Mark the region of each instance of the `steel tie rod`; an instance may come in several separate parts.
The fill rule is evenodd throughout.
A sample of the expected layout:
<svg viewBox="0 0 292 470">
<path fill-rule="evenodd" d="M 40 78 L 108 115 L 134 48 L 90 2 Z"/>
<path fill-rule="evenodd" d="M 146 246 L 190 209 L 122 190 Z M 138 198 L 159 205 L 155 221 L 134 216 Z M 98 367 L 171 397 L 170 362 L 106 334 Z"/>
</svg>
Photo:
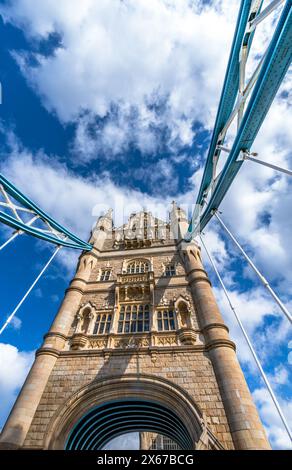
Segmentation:
<svg viewBox="0 0 292 470">
<path fill-rule="evenodd" d="M 281 172 L 290 176 L 292 176 L 292 171 L 288 169 L 280 167 L 276 165 L 264 161 L 254 157 L 258 156 L 257 155 L 255 152 L 255 154 L 247 152 L 243 152 L 242 157 L 243 160 L 248 160 L 262 165 L 277 171 Z"/>
</svg>

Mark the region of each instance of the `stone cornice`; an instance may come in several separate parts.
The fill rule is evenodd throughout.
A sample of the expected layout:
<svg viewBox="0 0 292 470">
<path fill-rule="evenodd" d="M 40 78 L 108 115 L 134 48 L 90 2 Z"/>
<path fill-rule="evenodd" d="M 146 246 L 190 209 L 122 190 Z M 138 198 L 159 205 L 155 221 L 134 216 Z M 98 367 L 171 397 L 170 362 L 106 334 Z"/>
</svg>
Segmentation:
<svg viewBox="0 0 292 470">
<path fill-rule="evenodd" d="M 192 269 L 185 274 L 188 276 L 189 276 L 194 273 L 198 273 L 197 272 L 204 274 L 208 279 L 208 274 L 205 269 L 201 268 L 194 268 Z"/>
<path fill-rule="evenodd" d="M 206 344 L 206 350 L 209 351 L 220 347 L 229 348 L 235 351 L 236 351 L 236 346 L 234 342 L 230 340 L 226 339 L 219 339 L 217 340 L 213 340 Z"/>
<path fill-rule="evenodd" d="M 226 330 L 229 334 L 229 328 L 223 323 L 212 323 L 207 325 L 203 328 L 202 329 L 202 333 L 205 334 L 205 332 L 211 329 L 216 328 L 222 328 Z"/>
<path fill-rule="evenodd" d="M 166 245 L 152 246 L 148 248 L 144 248 L 125 250 L 115 250 L 101 251 L 93 247 L 93 250 L 89 253 L 93 256 L 99 259 L 99 260 L 111 258 L 122 258 L 135 256 L 137 254 L 138 256 L 143 255 L 143 253 L 151 255 L 155 249 L 159 253 L 160 250 L 164 254 L 172 253 L 174 252 L 178 252 L 178 247 L 174 244 L 164 244 Z M 97 251 L 98 255 L 94 253 Z"/>
<path fill-rule="evenodd" d="M 65 291 L 65 295 L 66 294 L 71 291 L 76 291 L 83 295 L 85 291 L 80 288 L 72 286 L 68 287 Z"/>
<path fill-rule="evenodd" d="M 92 356 L 115 355 L 136 355 L 142 354 L 146 355 L 170 353 L 179 353 L 183 354 L 187 352 L 201 353 L 207 350 L 203 345 L 195 345 L 193 346 L 171 346 L 167 347 L 165 346 L 161 347 L 157 346 L 134 348 L 124 349 L 126 348 L 116 348 L 112 349 L 108 348 L 104 349 L 83 350 L 79 350 L 61 351 L 59 354 L 60 357 Z"/>
<path fill-rule="evenodd" d="M 42 347 L 41 348 L 37 350 L 35 354 L 36 356 L 37 357 L 43 355 L 49 355 L 57 358 L 60 356 L 61 352 L 58 350 L 54 348 Z"/>
<path fill-rule="evenodd" d="M 87 283 L 88 282 L 83 279 L 78 277 L 75 277 L 71 280 L 70 285 L 74 282 L 77 281 L 85 284 L 86 285 Z"/>
<path fill-rule="evenodd" d="M 87 294 L 93 293 L 113 292 L 117 284 L 117 281 L 111 282 L 109 286 L 107 285 L 110 283 L 101 283 L 104 285 L 100 285 L 99 281 L 95 282 L 94 281 L 88 282 L 82 280 L 84 285 L 84 289 L 73 285 L 74 280 L 79 282 L 81 281 L 78 277 L 72 281 L 70 286 L 66 290 L 65 292 L 76 291 L 84 295 Z M 160 285 L 156 281 L 155 286 L 155 289 L 166 289 L 182 287 L 187 287 L 191 284 L 184 280 L 180 282 L 172 283 L 167 282 L 167 278 L 157 277 L 154 281 L 165 280 L 165 284 Z M 177 282 L 181 278 L 185 279 L 185 275 L 175 276 Z M 94 288 L 87 288 L 89 287 L 97 286 Z"/>
<path fill-rule="evenodd" d="M 46 338 L 53 337 L 58 337 L 64 340 L 65 341 L 69 338 L 65 335 L 61 333 L 52 331 L 49 331 L 49 332 L 45 334 L 43 338 L 44 338 L 45 341 Z"/>
<path fill-rule="evenodd" d="M 191 286 L 193 284 L 197 282 L 203 281 L 207 283 L 212 287 L 211 281 L 210 281 L 208 277 L 202 276 L 198 276 L 200 277 L 197 277 L 189 281 L 189 285 Z"/>
</svg>

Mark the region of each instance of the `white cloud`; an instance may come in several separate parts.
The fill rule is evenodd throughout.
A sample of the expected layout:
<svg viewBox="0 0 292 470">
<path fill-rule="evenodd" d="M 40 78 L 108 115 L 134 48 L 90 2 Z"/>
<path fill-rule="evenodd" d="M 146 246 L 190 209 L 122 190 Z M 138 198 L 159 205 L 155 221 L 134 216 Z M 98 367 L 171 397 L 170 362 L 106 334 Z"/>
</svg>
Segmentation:
<svg viewBox="0 0 292 470">
<path fill-rule="evenodd" d="M 114 219 L 116 226 L 122 225 L 130 214 L 139 210 L 144 207 L 158 217 L 167 220 L 169 207 L 164 197 L 152 197 L 137 190 L 129 190 L 116 185 L 105 175 L 100 177 L 93 174 L 87 178 L 79 176 L 69 170 L 65 164 L 60 164 L 57 158 L 50 158 L 41 152 L 35 155 L 21 145 L 11 133 L 9 139 L 11 150 L 7 159 L 2 161 L 0 168 L 8 179 L 14 183 L 18 188 L 57 221 L 82 238 L 88 240 L 91 229 L 99 216 L 110 208 L 114 208 Z M 61 260 L 63 266 L 71 273 L 76 265 L 78 253 L 73 250 L 62 250 L 56 259 Z M 42 241 L 39 245 L 40 249 L 43 245 Z"/>
<path fill-rule="evenodd" d="M 159 129 L 168 128 L 167 147 L 173 150 L 186 144 L 191 144 L 194 135 L 192 125 L 194 121 L 203 122 L 208 128 L 212 126 L 226 65 L 237 14 L 237 2 L 232 0 L 209 6 L 200 1 L 195 2 L 167 0 L 130 0 L 112 2 L 108 0 L 93 1 L 62 0 L 61 4 L 47 0 L 43 0 L 36 9 L 33 0 L 15 0 L 10 6 L 2 7 L 2 13 L 5 19 L 21 27 L 27 35 L 35 40 L 47 39 L 50 33 L 60 33 L 62 46 L 49 57 L 34 54 L 39 66 L 32 67 L 24 54 L 14 53 L 26 77 L 41 96 L 47 109 L 56 111 L 60 120 L 65 123 L 73 121 L 77 123 L 75 149 L 80 159 L 85 161 L 98 157 L 101 152 L 107 157 L 123 152 L 132 143 L 144 153 L 152 153 L 158 150 L 161 143 Z M 103 123 L 95 118 L 104 118 Z"/>
<path fill-rule="evenodd" d="M 88 238 L 90 229 L 99 215 L 110 207 L 115 209 L 115 220 L 117 225 L 122 224 L 126 216 L 132 212 L 144 206 L 156 214 L 166 217 L 167 211 L 164 199 L 152 197 L 137 190 L 128 190 L 114 184 L 107 175 L 99 176 L 93 174 L 87 178 L 79 176 L 69 170 L 65 164 L 61 164 L 57 158 L 50 158 L 41 152 L 35 155 L 21 146 L 19 142 L 10 136 L 11 152 L 6 160 L 1 162 L 1 169 L 5 172 L 5 176 L 15 184 L 20 190 L 34 201 L 54 218 L 77 234 L 84 238 Z"/>
<path fill-rule="evenodd" d="M 287 368 L 282 365 L 280 365 L 275 368 L 273 377 L 272 378 L 273 382 L 278 386 L 284 385 L 288 383 L 289 383 L 289 372 Z"/>
<path fill-rule="evenodd" d="M 22 324 L 22 320 L 16 316 L 14 316 L 10 324 L 15 330 L 19 330 L 21 328 Z"/>
<path fill-rule="evenodd" d="M 0 343 L 0 399 L 1 403 L 0 418 L 0 426 L 3 425 L 14 402 L 17 396 L 17 394 L 25 379 L 34 358 L 34 352 L 27 352 L 19 351 L 15 346 L 8 344 Z"/>
<path fill-rule="evenodd" d="M 253 397 L 259 409 L 261 415 L 264 422 L 268 437 L 274 449 L 292 449 L 291 442 L 279 416 L 277 411 L 267 390 L 263 388 L 259 388 L 254 391 Z M 280 400 L 280 404 L 288 423 L 292 424 L 292 406 L 291 402 L 284 400 Z"/>
<path fill-rule="evenodd" d="M 103 449 L 104 450 L 139 450 L 139 433 L 129 433 L 115 438 L 106 445 Z"/>
</svg>

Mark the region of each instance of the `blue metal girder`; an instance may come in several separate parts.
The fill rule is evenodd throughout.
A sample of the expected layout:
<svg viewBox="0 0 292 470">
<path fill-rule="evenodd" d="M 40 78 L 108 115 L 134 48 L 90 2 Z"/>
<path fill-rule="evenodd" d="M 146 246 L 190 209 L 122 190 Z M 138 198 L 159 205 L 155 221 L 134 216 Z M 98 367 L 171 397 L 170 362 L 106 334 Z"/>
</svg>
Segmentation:
<svg viewBox="0 0 292 470">
<path fill-rule="evenodd" d="M 232 111 L 238 94 L 239 84 L 239 57 L 244 38 L 247 25 L 249 19 L 252 0 L 242 0 L 240 7 L 237 23 L 230 55 L 225 78 L 214 129 L 204 171 L 202 180 L 197 199 L 197 205 L 201 205 L 205 192 L 211 184 L 213 172 L 213 157 L 216 152 L 216 147 L 220 133 L 223 129 Z M 253 34 L 249 39 L 249 48 L 253 37 Z M 191 226 L 188 231 L 192 231 Z M 218 150 L 218 156 L 220 151 Z"/>
<path fill-rule="evenodd" d="M 55 244 L 71 248 L 89 251 L 93 248 L 90 244 L 83 241 L 54 220 L 42 210 L 32 201 L 18 190 L 12 183 L 7 180 L 4 176 L 0 174 L 0 183 L 6 192 L 24 207 L 32 211 L 39 216 L 41 220 L 48 222 L 52 228 L 66 236 L 68 240 L 62 240 L 52 234 L 44 233 L 36 227 L 29 226 L 23 223 L 16 218 L 0 210 L 0 222 L 1 222 L 17 230 L 20 230 L 28 234 Z"/>
<path fill-rule="evenodd" d="M 195 231 L 203 229 L 212 217 L 213 210 L 218 208 L 241 166 L 244 161 L 237 161 L 239 155 L 241 151 L 248 151 L 251 147 L 280 86 L 291 62 L 292 52 L 292 11 L 291 0 L 288 0 L 285 5 L 273 36 L 258 78 L 230 153 L 211 198 L 205 210 L 200 219 L 199 227 L 195 227 Z"/>
</svg>

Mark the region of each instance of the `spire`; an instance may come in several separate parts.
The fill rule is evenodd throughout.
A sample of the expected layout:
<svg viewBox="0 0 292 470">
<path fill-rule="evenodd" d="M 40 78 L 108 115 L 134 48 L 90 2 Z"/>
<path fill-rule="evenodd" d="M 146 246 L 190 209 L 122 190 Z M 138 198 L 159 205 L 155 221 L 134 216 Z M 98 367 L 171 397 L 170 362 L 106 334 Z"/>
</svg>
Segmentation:
<svg viewBox="0 0 292 470">
<path fill-rule="evenodd" d="M 113 226 L 113 209 L 110 208 L 105 214 L 100 216 L 97 221 L 96 225 L 96 229 L 105 230 L 112 230 Z"/>
<path fill-rule="evenodd" d="M 92 232 L 92 235 L 90 241 L 94 246 L 95 247 L 99 249 L 102 249 L 104 242 L 106 238 L 110 238 L 112 237 L 113 225 L 113 210 L 110 208 L 107 212 L 99 217 L 94 228 Z"/>
<path fill-rule="evenodd" d="M 188 228 L 188 222 L 187 217 L 185 211 L 178 206 L 176 202 L 177 201 L 172 201 L 172 208 L 170 214 L 170 220 L 171 230 L 174 238 L 179 240 L 182 239 L 186 232 Z"/>
</svg>

